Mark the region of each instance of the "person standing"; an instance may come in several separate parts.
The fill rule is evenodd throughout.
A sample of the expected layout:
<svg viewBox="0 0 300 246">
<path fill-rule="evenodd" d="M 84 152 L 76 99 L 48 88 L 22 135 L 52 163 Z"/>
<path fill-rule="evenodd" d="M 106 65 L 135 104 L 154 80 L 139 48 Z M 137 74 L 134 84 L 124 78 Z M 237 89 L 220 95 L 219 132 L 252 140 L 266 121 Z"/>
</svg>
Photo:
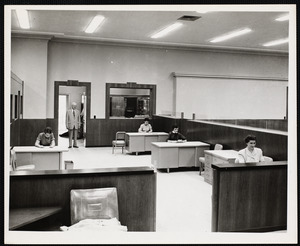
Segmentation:
<svg viewBox="0 0 300 246">
<path fill-rule="evenodd" d="M 75 102 L 72 102 L 71 107 L 71 109 L 67 110 L 66 115 L 66 128 L 68 129 L 69 139 L 69 148 L 72 148 L 72 144 L 73 134 L 74 136 L 74 142 L 73 146 L 74 148 L 78 148 L 77 141 L 78 130 L 80 127 L 81 123 L 80 118 L 80 114 L 79 110 L 76 109 L 77 105 Z"/>
</svg>

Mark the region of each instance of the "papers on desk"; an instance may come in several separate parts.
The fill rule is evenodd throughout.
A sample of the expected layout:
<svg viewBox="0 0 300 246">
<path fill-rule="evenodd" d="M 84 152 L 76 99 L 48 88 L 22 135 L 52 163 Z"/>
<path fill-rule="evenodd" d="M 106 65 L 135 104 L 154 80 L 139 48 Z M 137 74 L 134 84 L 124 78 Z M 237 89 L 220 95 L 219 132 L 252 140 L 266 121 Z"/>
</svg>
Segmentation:
<svg viewBox="0 0 300 246">
<path fill-rule="evenodd" d="M 184 143 L 188 141 L 185 140 L 168 140 L 169 143 Z"/>
</svg>

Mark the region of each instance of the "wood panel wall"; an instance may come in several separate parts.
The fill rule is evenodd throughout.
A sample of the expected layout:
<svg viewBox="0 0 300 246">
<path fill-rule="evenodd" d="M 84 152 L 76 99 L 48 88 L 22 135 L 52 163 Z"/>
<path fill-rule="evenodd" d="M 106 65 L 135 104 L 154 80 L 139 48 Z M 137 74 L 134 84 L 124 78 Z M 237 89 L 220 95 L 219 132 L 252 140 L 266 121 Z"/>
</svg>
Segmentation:
<svg viewBox="0 0 300 246">
<path fill-rule="evenodd" d="M 262 149 L 264 155 L 272 157 L 274 161 L 287 160 L 287 151 L 288 153 L 287 145 L 288 137 L 285 135 L 271 133 L 254 130 L 242 129 L 238 128 L 204 123 L 191 121 L 186 121 L 186 135 L 188 140 L 201 141 L 207 142 L 214 145 L 214 144 L 219 143 L 223 145 L 224 149 L 230 149 L 239 150 L 245 148 L 246 146 L 244 139 L 247 135 L 251 134 L 256 136 L 257 140 L 257 147 Z"/>
<path fill-rule="evenodd" d="M 177 119 L 169 117 L 155 116 L 154 119 L 154 123 L 159 131 L 164 131 L 168 132 L 170 127 L 175 123 L 179 124 L 180 129 L 179 130 L 182 134 L 186 136 L 189 141 L 199 141 L 206 142 L 211 144 L 211 150 L 215 144 L 219 143 L 223 145 L 224 149 L 230 149 L 239 150 L 245 148 L 246 144 L 244 143 L 244 139 L 247 135 L 252 134 L 257 137 L 257 147 L 260 147 L 263 151 L 264 155 L 272 157 L 274 161 L 287 160 L 287 155 L 288 151 L 287 146 L 288 137 L 285 135 L 275 134 L 257 130 L 240 129 L 235 127 L 217 125 L 205 123 L 183 119 Z"/>
<path fill-rule="evenodd" d="M 264 167 L 250 166 L 246 166 L 242 168 L 235 169 L 230 167 L 213 169 L 213 175 L 212 214 L 212 231 L 217 232 L 264 231 L 281 230 L 285 230 L 287 225 L 287 166 L 285 162 L 285 165 Z"/>
<path fill-rule="evenodd" d="M 234 120 L 206 120 L 209 121 L 222 123 L 231 124 L 245 126 L 256 127 L 265 129 L 269 129 L 283 131 L 287 131 L 288 129 L 288 121 L 286 120 L 267 120 L 258 119 L 260 120 L 250 119 L 238 119 Z"/>
<path fill-rule="evenodd" d="M 157 115 L 153 116 L 153 122 L 152 124 L 154 131 L 163 132 L 168 132 L 172 131 L 172 127 L 173 125 L 177 125 L 179 127 L 179 131 L 183 133 L 184 129 L 182 129 L 183 125 L 183 121 L 179 118 L 168 117 L 156 116 Z"/>
<path fill-rule="evenodd" d="M 21 120 L 20 121 L 20 145 L 23 146 L 33 146 L 35 143 L 37 137 L 40 132 L 43 132 L 46 126 L 46 119 L 23 119 Z"/>
<path fill-rule="evenodd" d="M 63 209 L 63 216 L 62 221 L 64 225 L 70 226 L 70 193 L 71 189 L 86 189 L 95 188 L 116 187 L 118 195 L 119 219 L 122 225 L 126 225 L 129 231 L 155 231 L 156 207 L 156 175 L 153 171 L 143 172 L 109 173 L 93 173 L 71 174 L 43 175 L 38 175 L 32 176 L 28 175 L 16 176 L 10 176 L 10 208 L 18 208 L 46 206 L 61 206 Z"/>
<path fill-rule="evenodd" d="M 217 143 L 222 143 L 225 149 L 232 149 L 239 150 L 245 147 L 243 140 L 246 135 L 253 134 L 257 136 L 257 146 L 263 149 L 264 155 L 270 156 L 275 160 L 287 160 L 287 136 L 283 135 L 275 134 L 253 130 L 240 129 L 228 126 L 221 126 L 197 122 L 184 119 L 169 117 L 165 117 L 154 115 L 150 122 L 154 131 L 161 132 L 167 132 L 171 131 L 172 125 L 178 125 L 181 133 L 186 136 L 188 140 L 201 141 L 209 143 L 213 145 Z M 143 119 L 87 119 L 86 147 L 98 147 L 111 146 L 112 139 L 115 139 L 115 133 L 118 131 L 137 132 L 139 127 L 143 122 Z M 11 125 L 10 140 L 14 145 L 29 146 L 34 145 L 38 133 L 42 132 L 46 126 L 52 127 L 57 143 L 58 135 L 58 127 L 57 122 L 53 119 L 21 119 L 13 122 Z M 274 120 L 266 123 L 267 125 L 277 124 Z"/>
<path fill-rule="evenodd" d="M 13 121 L 10 124 L 10 146 L 19 146 L 20 144 L 20 121 L 22 120 L 18 119 Z"/>
<path fill-rule="evenodd" d="M 87 121 L 86 145 L 88 147 L 112 146 L 112 140 L 114 140 L 117 131 L 133 132 L 137 132 L 139 127 L 143 123 L 144 119 L 91 119 Z"/>
</svg>

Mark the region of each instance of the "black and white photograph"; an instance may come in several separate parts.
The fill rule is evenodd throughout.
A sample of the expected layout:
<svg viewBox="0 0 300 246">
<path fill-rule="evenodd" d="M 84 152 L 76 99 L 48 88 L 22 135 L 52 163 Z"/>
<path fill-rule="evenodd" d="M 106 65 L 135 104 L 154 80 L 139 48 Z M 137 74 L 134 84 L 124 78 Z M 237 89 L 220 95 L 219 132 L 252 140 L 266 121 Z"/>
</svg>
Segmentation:
<svg viewBox="0 0 300 246">
<path fill-rule="evenodd" d="M 297 186 L 297 149 L 296 4 L 224 5 L 202 4 L 178 5 L 12 5 L 4 5 L 4 107 L 5 144 L 4 149 L 4 244 L 226 244 L 231 243 L 266 244 L 292 244 L 298 241 Z"/>
</svg>

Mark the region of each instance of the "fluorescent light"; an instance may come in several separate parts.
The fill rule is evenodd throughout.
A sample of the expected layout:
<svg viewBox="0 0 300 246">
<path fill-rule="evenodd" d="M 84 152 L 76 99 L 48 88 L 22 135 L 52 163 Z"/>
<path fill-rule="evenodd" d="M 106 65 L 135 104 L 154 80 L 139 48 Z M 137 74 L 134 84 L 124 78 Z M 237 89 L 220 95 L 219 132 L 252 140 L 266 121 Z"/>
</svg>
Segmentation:
<svg viewBox="0 0 300 246">
<path fill-rule="evenodd" d="M 285 15 L 283 16 L 282 16 L 276 19 L 276 21 L 284 21 L 289 20 L 289 15 Z"/>
<path fill-rule="evenodd" d="M 87 33 L 93 33 L 103 21 L 106 18 L 102 17 L 104 16 L 99 15 L 95 16 L 88 26 L 85 31 Z"/>
<path fill-rule="evenodd" d="M 263 44 L 263 46 L 273 46 L 282 44 L 290 42 L 289 41 L 289 39 L 287 38 L 283 39 L 273 41 Z"/>
<path fill-rule="evenodd" d="M 28 13 L 28 11 L 24 9 L 16 9 L 16 12 L 20 27 L 23 29 L 29 29 L 30 27 Z"/>
<path fill-rule="evenodd" d="M 209 12 L 204 10 L 202 11 L 197 11 L 195 12 L 202 13 L 203 14 Z"/>
<path fill-rule="evenodd" d="M 224 41 L 228 39 L 242 35 L 252 31 L 251 29 L 247 28 L 245 28 L 245 29 L 237 31 L 227 34 L 223 35 L 224 36 L 217 37 L 210 41 L 210 42 L 214 43 Z"/>
<path fill-rule="evenodd" d="M 176 29 L 180 27 L 181 25 L 182 27 L 182 23 L 176 22 L 178 23 L 175 23 L 167 27 L 155 34 L 150 37 L 154 39 L 156 38 L 159 38 Z"/>
</svg>

